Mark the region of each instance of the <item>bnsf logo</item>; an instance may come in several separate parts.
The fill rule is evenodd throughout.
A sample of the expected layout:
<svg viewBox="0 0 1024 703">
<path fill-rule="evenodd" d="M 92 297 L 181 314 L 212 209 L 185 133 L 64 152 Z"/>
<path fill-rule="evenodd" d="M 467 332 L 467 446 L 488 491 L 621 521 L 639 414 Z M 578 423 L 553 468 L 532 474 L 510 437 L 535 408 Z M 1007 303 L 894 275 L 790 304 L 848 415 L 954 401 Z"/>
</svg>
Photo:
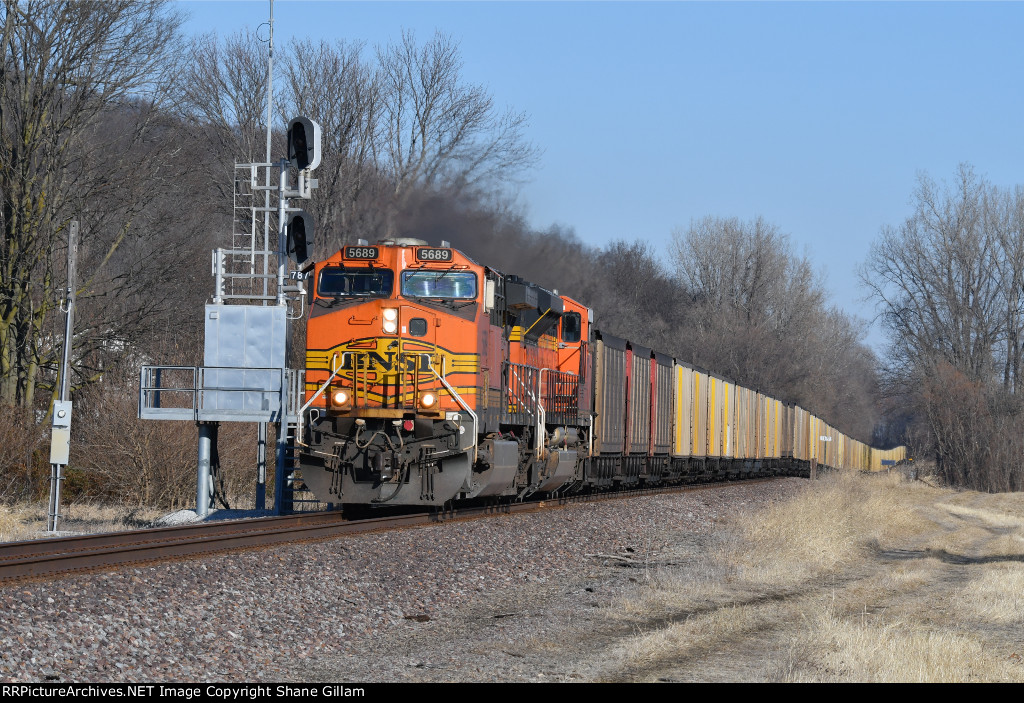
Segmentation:
<svg viewBox="0 0 1024 703">
<path fill-rule="evenodd" d="M 344 371 L 378 371 L 386 374 L 400 372 L 411 372 L 430 373 L 432 364 L 432 355 L 428 353 L 421 353 L 413 354 L 405 353 L 399 356 L 396 352 L 384 352 L 368 351 L 366 352 L 346 352 L 342 354 L 340 368 Z"/>
<path fill-rule="evenodd" d="M 479 359 L 477 354 L 466 354 L 454 353 L 434 345 L 406 341 L 400 351 L 393 338 L 355 340 L 329 350 L 311 350 L 307 352 L 307 368 L 311 370 L 322 370 L 328 373 L 335 367 L 338 371 L 338 377 L 372 385 L 416 382 L 420 384 L 436 382 L 436 374 L 476 374 L 479 370 Z"/>
</svg>

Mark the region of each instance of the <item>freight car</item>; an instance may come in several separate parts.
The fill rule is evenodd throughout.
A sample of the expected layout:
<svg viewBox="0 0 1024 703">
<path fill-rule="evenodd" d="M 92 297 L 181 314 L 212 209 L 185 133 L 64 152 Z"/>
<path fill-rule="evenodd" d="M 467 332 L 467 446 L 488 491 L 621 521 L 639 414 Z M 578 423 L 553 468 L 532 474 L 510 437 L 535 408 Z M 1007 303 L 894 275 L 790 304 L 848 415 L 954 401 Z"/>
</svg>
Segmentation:
<svg viewBox="0 0 1024 703">
<path fill-rule="evenodd" d="M 517 500 L 534 493 L 554 494 L 787 473 L 806 476 L 813 462 L 823 467 L 879 470 L 883 462 L 903 459 L 904 449 L 880 451 L 847 437 L 803 409 L 736 384 L 716 374 L 596 328 L 594 311 L 569 297 L 476 262 L 444 242 L 438 247 L 413 238 L 347 246 L 315 267 L 307 331 L 306 394 L 300 461 L 302 480 L 322 502 L 367 505 L 442 505 L 457 499 Z"/>
</svg>

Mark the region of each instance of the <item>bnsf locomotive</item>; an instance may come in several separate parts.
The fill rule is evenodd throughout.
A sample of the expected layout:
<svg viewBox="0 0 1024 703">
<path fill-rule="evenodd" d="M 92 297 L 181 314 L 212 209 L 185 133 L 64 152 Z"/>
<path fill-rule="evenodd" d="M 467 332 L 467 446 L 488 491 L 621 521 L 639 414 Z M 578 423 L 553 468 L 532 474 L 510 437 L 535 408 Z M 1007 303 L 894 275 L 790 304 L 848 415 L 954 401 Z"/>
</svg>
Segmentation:
<svg viewBox="0 0 1024 703">
<path fill-rule="evenodd" d="M 436 247 L 419 240 L 397 239 L 346 247 L 316 266 L 307 332 L 305 441 L 300 456 L 302 479 L 321 502 L 368 505 L 442 505 L 457 499 L 496 499 L 688 480 L 705 480 L 768 472 L 806 472 L 812 461 L 827 466 L 872 469 L 903 457 L 903 448 L 882 452 L 845 437 L 809 413 L 636 344 L 596 331 L 593 310 L 568 297 L 478 263 L 444 243 Z"/>
</svg>

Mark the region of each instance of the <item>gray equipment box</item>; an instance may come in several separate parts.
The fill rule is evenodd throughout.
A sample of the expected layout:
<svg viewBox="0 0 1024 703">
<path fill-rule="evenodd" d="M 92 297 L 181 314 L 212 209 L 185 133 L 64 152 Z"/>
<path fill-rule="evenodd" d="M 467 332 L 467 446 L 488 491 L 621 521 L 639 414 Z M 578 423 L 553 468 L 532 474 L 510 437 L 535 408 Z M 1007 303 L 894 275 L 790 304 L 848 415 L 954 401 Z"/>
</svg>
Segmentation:
<svg viewBox="0 0 1024 703">
<path fill-rule="evenodd" d="M 72 401 L 54 401 L 53 420 L 51 438 L 50 463 L 65 465 L 69 464 L 70 436 L 70 427 L 72 411 Z"/>
<path fill-rule="evenodd" d="M 221 414 L 227 419 L 232 415 L 246 415 L 270 412 L 276 415 L 280 402 L 283 370 L 286 366 L 287 334 L 286 306 L 264 306 L 220 305 L 210 304 L 205 307 L 205 349 L 201 412 L 210 419 Z"/>
</svg>

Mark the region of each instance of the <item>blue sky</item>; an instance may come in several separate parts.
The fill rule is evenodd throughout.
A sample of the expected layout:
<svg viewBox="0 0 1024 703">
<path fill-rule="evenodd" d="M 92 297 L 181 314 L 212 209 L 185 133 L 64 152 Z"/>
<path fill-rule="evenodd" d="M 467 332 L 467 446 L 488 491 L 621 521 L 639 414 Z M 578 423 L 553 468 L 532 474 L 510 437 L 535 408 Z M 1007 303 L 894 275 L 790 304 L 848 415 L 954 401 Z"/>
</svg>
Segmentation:
<svg viewBox="0 0 1024 703">
<path fill-rule="evenodd" d="M 531 116 L 528 137 L 543 150 L 543 157 L 519 197 L 530 222 L 541 230 L 555 223 L 574 228 L 582 240 L 600 247 L 615 239 L 646 240 L 667 260 L 672 230 L 706 215 L 748 219 L 761 215 L 780 228 L 822 269 L 835 304 L 865 319 L 874 316 L 854 273 L 884 224 L 898 225 L 907 216 L 917 173 L 924 171 L 937 180 L 951 178 L 958 163 L 967 162 L 996 185 L 1024 184 L 1024 142 L 1021 122 L 1024 112 L 1024 3 L 885 2 L 353 2 L 275 1 L 275 43 L 293 37 L 362 39 L 369 51 L 411 29 L 424 41 L 439 29 L 459 41 L 467 80 L 487 86 L 499 106 L 510 106 Z M 178 5 L 191 16 L 186 31 L 229 33 L 267 21 L 268 0 L 183 0 Z M 876 327 L 868 340 L 877 345 L 882 339 Z"/>
</svg>

